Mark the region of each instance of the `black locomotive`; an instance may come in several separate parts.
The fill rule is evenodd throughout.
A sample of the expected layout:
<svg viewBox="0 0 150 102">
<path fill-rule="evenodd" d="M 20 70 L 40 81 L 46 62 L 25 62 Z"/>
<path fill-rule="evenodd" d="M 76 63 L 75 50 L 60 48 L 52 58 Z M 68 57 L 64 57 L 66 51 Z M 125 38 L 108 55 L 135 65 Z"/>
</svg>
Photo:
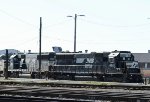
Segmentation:
<svg viewBox="0 0 150 102">
<path fill-rule="evenodd" d="M 103 81 L 110 81 L 129 82 L 142 82 L 142 75 L 137 61 L 134 61 L 134 57 L 131 52 L 127 51 L 114 51 L 110 53 L 108 52 L 98 53 L 94 52 L 90 53 L 50 53 L 50 57 L 49 59 L 50 63 L 53 63 L 49 66 L 49 70 L 51 77 L 56 78 L 64 78 L 67 76 L 71 79 L 75 80 L 75 76 L 89 76 L 96 77 L 98 80 Z"/>
<path fill-rule="evenodd" d="M 96 78 L 100 81 L 107 81 L 128 82 L 135 82 L 139 83 L 144 81 L 143 80 L 141 72 L 137 61 L 134 60 L 134 58 L 133 54 L 129 51 L 114 51 L 110 52 L 106 52 L 100 53 L 95 52 L 87 53 L 75 53 L 65 52 L 57 53 L 53 52 L 41 55 L 41 68 L 40 73 L 43 78 L 47 77 L 49 78 L 60 79 L 64 79 L 69 78 L 67 79 L 75 80 L 76 75 L 77 76 L 90 76 Z M 39 55 L 37 54 L 19 54 L 17 55 L 13 55 L 10 59 L 10 63 L 9 70 L 10 74 L 15 73 L 22 73 L 27 72 L 31 73 L 31 77 L 34 78 L 38 76 L 39 72 L 39 63 Z"/>
</svg>

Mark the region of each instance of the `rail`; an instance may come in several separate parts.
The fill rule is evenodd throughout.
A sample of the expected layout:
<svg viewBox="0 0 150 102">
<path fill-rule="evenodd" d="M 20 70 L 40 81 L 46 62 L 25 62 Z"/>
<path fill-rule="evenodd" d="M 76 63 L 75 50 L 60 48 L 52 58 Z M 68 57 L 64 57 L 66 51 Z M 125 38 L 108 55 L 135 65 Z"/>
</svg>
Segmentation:
<svg viewBox="0 0 150 102">
<path fill-rule="evenodd" d="M 149 91 L 143 92 L 145 91 L 137 91 L 119 90 L 115 90 L 111 89 L 105 90 L 107 89 L 102 90 L 96 89 L 98 90 L 85 89 L 63 88 L 59 88 L 41 87 L 36 87 L 16 86 L 1 86 L 0 94 L 4 94 L 10 96 L 10 95 L 15 96 L 19 95 L 20 96 L 32 98 L 33 97 L 37 98 L 40 97 L 39 99 L 40 101 L 40 98 L 43 99 L 53 98 L 70 100 L 79 101 L 96 101 L 96 100 L 100 101 L 104 101 L 104 100 L 109 102 L 113 101 L 122 102 L 149 102 L 150 98 L 150 93 Z"/>
<path fill-rule="evenodd" d="M 83 82 L 77 81 L 19 81 L 15 80 L 17 81 L 13 80 L 15 81 L 11 80 L 0 80 L 0 85 L 18 85 L 31 86 L 35 86 L 50 87 L 59 87 L 74 88 L 85 88 L 98 89 L 96 88 L 103 89 L 118 89 L 133 90 L 150 90 L 150 86 L 148 85 L 147 85 L 140 83 L 114 83 L 105 82 L 89 81 L 81 81 Z"/>
</svg>

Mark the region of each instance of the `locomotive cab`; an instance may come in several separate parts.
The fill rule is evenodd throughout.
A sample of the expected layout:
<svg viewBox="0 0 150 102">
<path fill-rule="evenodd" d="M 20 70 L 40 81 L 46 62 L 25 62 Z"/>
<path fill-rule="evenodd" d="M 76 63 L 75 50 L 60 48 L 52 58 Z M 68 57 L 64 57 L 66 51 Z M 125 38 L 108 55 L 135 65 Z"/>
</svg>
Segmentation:
<svg viewBox="0 0 150 102">
<path fill-rule="evenodd" d="M 25 55 L 22 54 L 18 55 L 20 54 L 16 55 L 11 55 L 9 59 L 10 61 L 10 69 L 27 69 L 25 58 Z"/>
<path fill-rule="evenodd" d="M 109 54 L 109 67 L 112 68 L 126 68 L 126 62 L 131 61 L 131 62 L 134 61 L 134 56 L 130 53 L 132 52 L 126 51 L 115 51 Z"/>
<path fill-rule="evenodd" d="M 10 63 L 12 67 L 10 68 L 15 69 L 19 69 L 20 67 L 20 63 L 21 59 L 17 56 L 19 55 L 11 55 L 10 58 Z"/>
<path fill-rule="evenodd" d="M 123 76 L 125 80 L 127 80 L 129 82 L 142 82 L 142 77 L 140 69 L 137 61 L 134 61 L 134 57 L 130 51 L 115 51 L 111 53 L 110 52 L 109 59 L 109 70 L 110 68 L 112 72 L 112 69 L 114 72 L 114 70 L 120 73 L 122 73 Z"/>
</svg>

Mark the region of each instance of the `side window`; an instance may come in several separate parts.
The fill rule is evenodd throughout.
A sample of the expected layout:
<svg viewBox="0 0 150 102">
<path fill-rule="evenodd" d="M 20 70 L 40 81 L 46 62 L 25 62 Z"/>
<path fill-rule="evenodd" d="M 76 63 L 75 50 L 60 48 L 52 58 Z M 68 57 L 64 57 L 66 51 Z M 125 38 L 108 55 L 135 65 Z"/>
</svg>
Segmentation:
<svg viewBox="0 0 150 102">
<path fill-rule="evenodd" d="M 112 63 L 114 62 L 114 58 L 109 58 L 109 62 Z"/>
</svg>

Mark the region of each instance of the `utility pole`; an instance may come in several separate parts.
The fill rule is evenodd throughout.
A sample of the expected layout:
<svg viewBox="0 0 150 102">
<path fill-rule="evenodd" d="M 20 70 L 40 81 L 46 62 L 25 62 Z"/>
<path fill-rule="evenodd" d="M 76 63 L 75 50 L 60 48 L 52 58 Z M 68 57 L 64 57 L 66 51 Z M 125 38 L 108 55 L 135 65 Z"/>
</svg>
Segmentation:
<svg viewBox="0 0 150 102">
<path fill-rule="evenodd" d="M 74 52 L 76 52 L 76 30 L 77 26 L 76 28 L 77 24 L 77 16 L 86 16 L 84 15 L 79 15 L 75 14 L 74 18 L 73 16 L 66 16 L 69 17 L 73 17 L 74 19 Z"/>
<path fill-rule="evenodd" d="M 40 23 L 39 36 L 39 78 L 41 78 L 41 38 L 42 26 L 42 17 L 40 17 Z"/>
<path fill-rule="evenodd" d="M 74 24 L 75 22 L 74 31 L 74 52 L 76 52 L 76 26 L 77 14 L 75 14 L 75 19 L 74 17 L 75 21 Z"/>
<path fill-rule="evenodd" d="M 6 58 L 4 64 L 4 73 L 5 79 L 8 79 L 8 49 L 6 49 Z"/>
</svg>

